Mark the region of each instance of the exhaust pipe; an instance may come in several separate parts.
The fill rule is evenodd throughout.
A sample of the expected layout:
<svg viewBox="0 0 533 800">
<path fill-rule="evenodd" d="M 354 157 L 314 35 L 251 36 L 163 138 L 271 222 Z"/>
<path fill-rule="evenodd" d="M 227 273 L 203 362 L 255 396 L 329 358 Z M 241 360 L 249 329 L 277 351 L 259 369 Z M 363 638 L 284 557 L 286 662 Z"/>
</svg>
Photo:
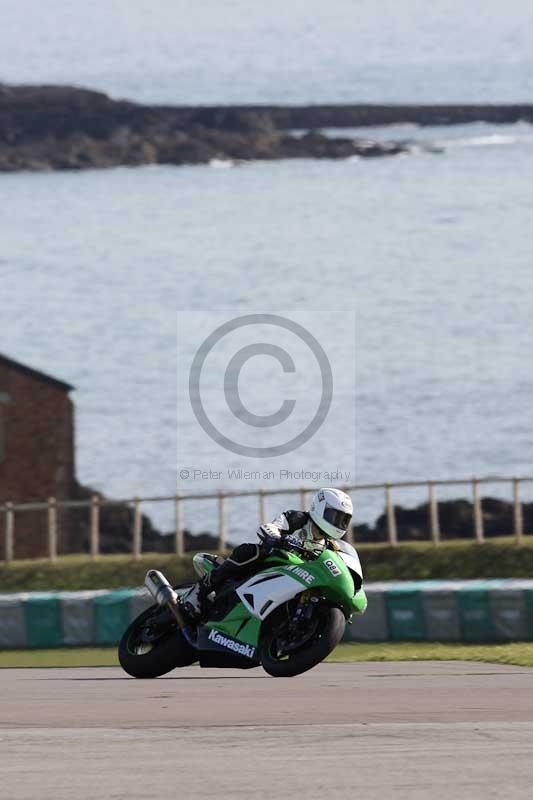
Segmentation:
<svg viewBox="0 0 533 800">
<path fill-rule="evenodd" d="M 157 604 L 164 606 L 170 603 L 175 606 L 178 601 L 178 595 L 172 587 L 166 577 L 159 570 L 149 570 L 146 575 L 145 581 L 145 585 L 155 600 Z"/>
<path fill-rule="evenodd" d="M 159 606 L 167 606 L 176 619 L 179 626 L 182 631 L 186 629 L 187 623 L 182 614 L 179 606 L 178 595 L 164 575 L 159 570 L 149 570 L 146 575 L 145 580 L 145 585 L 148 590 Z"/>
</svg>

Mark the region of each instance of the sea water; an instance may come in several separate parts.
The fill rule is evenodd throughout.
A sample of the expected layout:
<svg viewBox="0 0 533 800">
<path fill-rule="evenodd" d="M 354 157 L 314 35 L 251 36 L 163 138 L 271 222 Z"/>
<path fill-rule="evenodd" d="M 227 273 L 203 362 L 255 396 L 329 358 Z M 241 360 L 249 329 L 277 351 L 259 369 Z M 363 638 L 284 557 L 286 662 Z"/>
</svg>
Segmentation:
<svg viewBox="0 0 533 800">
<path fill-rule="evenodd" d="M 79 479 L 113 496 L 173 494 L 178 466 L 214 466 L 213 443 L 200 430 L 179 442 L 176 388 L 177 316 L 194 311 L 209 320 L 214 309 L 226 309 L 229 316 L 255 311 L 296 313 L 308 309 L 354 315 L 354 341 L 340 343 L 335 331 L 321 332 L 324 348 L 333 353 L 346 346 L 355 357 L 355 418 L 336 419 L 338 431 L 307 456 L 306 469 L 334 468 L 346 447 L 356 482 L 529 472 L 532 437 L 530 369 L 533 131 L 522 123 L 507 126 L 475 125 L 419 129 L 412 126 L 362 131 L 364 136 L 413 140 L 422 145 L 403 157 L 325 161 L 306 160 L 190 167 L 155 166 L 69 173 L 1 175 L 0 180 L 1 352 L 75 384 L 77 465 Z M 52 2 L 45 12 L 31 4 L 33 24 L 23 25 L 25 2 L 7 10 L 0 32 L 1 74 L 5 81 L 77 83 L 146 101 L 191 102 L 520 101 L 531 97 L 529 4 L 483 4 L 484 14 L 441 0 L 429 15 L 413 0 L 405 4 L 382 4 L 338 2 L 324 12 L 318 3 L 291 3 L 284 17 L 241 3 L 205 4 L 180 3 L 94 4 L 73 9 L 63 2 Z M 224 472 L 217 486 L 233 490 L 257 487 L 262 481 L 227 477 L 235 456 L 217 451 L 214 467 Z M 245 538 L 256 523 L 257 503 L 229 511 L 233 539 Z M 216 505 L 188 505 L 184 521 L 196 530 L 216 528 Z M 382 497 L 366 494 L 357 497 L 357 519 L 370 521 L 382 508 Z M 149 507 L 157 523 L 168 530 L 172 525 L 171 511 Z M 296 496 L 269 501 L 268 512 L 300 502 Z M 274 382 L 258 385 L 254 403 L 277 388 Z M 200 479 L 186 482 L 189 492 L 213 488 Z M 401 496 L 407 504 L 425 499 L 423 492 Z M 425 152 L 426 144 L 443 148 L 440 154 Z M 298 478 L 275 485 L 302 485 Z"/>
</svg>

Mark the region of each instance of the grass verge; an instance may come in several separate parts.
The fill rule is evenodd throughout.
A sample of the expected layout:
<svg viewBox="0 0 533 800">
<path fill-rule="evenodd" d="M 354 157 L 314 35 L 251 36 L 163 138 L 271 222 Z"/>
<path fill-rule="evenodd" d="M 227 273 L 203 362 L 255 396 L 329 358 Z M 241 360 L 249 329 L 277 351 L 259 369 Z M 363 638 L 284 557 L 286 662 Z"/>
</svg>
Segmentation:
<svg viewBox="0 0 533 800">
<path fill-rule="evenodd" d="M 358 548 L 360 553 L 366 580 L 407 580 L 489 578 L 528 578 L 533 576 L 533 536 L 524 538 L 524 544 L 517 547 L 512 537 L 502 537 L 479 544 L 464 540 L 443 543 L 438 548 L 427 542 L 404 543 L 394 549 L 387 545 L 363 545 Z M 148 553 L 135 562 L 130 555 L 106 555 L 94 561 L 84 555 L 62 557 L 53 564 L 45 560 L 33 560 L 15 561 L 8 565 L 0 565 L 0 592 L 113 588 L 142 585 L 147 568 L 160 568 L 174 584 L 193 579 L 192 552 L 181 559 L 172 554 Z"/>
<path fill-rule="evenodd" d="M 43 559 L 14 561 L 8 565 L 0 565 L 0 591 L 47 591 L 60 590 L 105 589 L 139 586 L 143 584 L 146 573 L 149 568 L 161 569 L 174 584 L 195 579 L 192 564 L 193 553 L 181 558 L 171 554 L 149 553 L 136 560 L 128 555 L 105 555 L 94 561 L 87 555 L 64 556 L 54 563 Z"/>
<path fill-rule="evenodd" d="M 440 661 L 459 660 L 521 665 L 533 667 L 533 642 L 516 642 L 501 644 L 477 644 L 421 642 L 387 642 L 385 643 L 346 643 L 339 645 L 327 660 L 334 662 L 376 661 Z"/>
<path fill-rule="evenodd" d="M 522 665 L 533 667 L 533 642 L 522 642 L 502 644 L 486 645 L 451 643 L 434 643 L 430 642 L 416 643 L 409 642 L 389 643 L 345 643 L 338 646 L 327 660 L 331 662 L 400 661 L 459 660 Z M 70 667 L 93 666 L 118 666 L 116 646 L 103 648 L 69 648 L 41 650 L 0 650 L 0 667 Z"/>
<path fill-rule="evenodd" d="M 108 647 L 83 647 L 39 649 L 0 650 L 0 668 L 39 667 L 71 667 L 94 666 L 118 666 L 117 648 L 113 646 Z"/>
</svg>

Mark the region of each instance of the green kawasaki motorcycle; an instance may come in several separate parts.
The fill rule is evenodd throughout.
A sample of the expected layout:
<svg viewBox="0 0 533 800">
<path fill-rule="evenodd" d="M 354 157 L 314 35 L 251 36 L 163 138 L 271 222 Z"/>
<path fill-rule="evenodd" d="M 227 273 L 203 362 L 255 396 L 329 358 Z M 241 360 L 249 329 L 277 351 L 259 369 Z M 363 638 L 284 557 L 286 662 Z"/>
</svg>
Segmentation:
<svg viewBox="0 0 533 800">
<path fill-rule="evenodd" d="M 261 665 L 271 676 L 286 677 L 300 674 L 320 663 L 339 644 L 351 615 L 364 613 L 367 603 L 362 584 L 362 570 L 356 550 L 345 541 L 336 541 L 339 550 L 325 549 L 317 555 L 292 542 L 282 542 L 273 549 L 257 573 L 249 578 L 226 582 L 208 608 L 207 619 L 203 621 L 191 619 L 184 608 L 183 597 L 193 584 L 173 588 L 160 572 L 150 569 L 144 583 L 157 602 L 136 619 L 124 633 L 119 646 L 119 660 L 126 673 L 138 678 L 154 678 L 180 667 L 198 662 L 203 667 L 251 668 Z M 195 570 L 201 575 L 211 572 L 221 560 L 202 552 L 194 557 Z"/>
</svg>

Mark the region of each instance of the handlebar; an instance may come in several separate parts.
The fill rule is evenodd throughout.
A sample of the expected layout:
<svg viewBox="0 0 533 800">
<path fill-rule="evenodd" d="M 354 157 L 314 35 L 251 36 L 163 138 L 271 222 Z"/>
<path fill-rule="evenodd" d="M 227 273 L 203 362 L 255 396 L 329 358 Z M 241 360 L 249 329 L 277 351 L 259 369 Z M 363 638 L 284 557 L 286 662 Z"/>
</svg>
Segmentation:
<svg viewBox="0 0 533 800">
<path fill-rule="evenodd" d="M 296 542 L 288 541 L 282 537 L 278 538 L 274 536 L 263 542 L 265 545 L 273 549 L 287 550 L 296 550 L 309 559 L 317 556 L 314 553 Z"/>
</svg>

